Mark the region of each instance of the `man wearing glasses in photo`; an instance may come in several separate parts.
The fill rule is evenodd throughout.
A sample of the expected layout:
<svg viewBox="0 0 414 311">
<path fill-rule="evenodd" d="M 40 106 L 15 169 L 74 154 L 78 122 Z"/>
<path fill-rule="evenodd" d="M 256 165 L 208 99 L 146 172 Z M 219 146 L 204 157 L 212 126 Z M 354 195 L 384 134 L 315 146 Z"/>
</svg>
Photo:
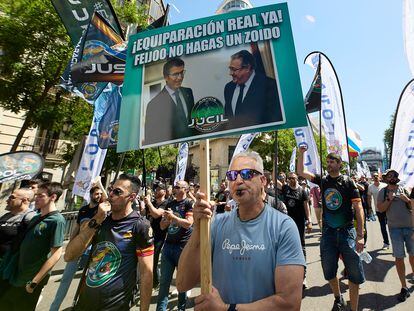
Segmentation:
<svg viewBox="0 0 414 311">
<path fill-rule="evenodd" d="M 66 248 L 64 261 L 72 261 L 81 255 L 95 237 L 92 248 L 92 252 L 82 289 L 74 310 L 129 310 L 132 303 L 137 273 L 137 267 L 139 263 L 140 285 L 140 310 L 149 310 L 152 288 L 152 276 L 154 247 L 152 230 L 148 221 L 137 212 L 132 209 L 132 203 L 135 199 L 140 188 L 141 182 L 136 176 L 122 174 L 109 190 L 108 202 L 99 203 L 97 213 L 88 221 L 83 222 L 80 226 L 80 233 L 70 241 Z"/>
<path fill-rule="evenodd" d="M 185 65 L 183 60 L 179 58 L 171 58 L 163 65 L 163 74 L 166 84 L 164 88 L 149 102 L 146 109 L 144 141 L 146 145 L 167 141 L 175 140 L 181 138 L 191 136 L 194 131 L 187 126 L 191 123 L 191 113 L 194 103 L 193 93 L 191 89 L 182 86 L 185 74 Z"/>
<path fill-rule="evenodd" d="M 275 79 L 269 77 L 257 70 L 254 56 L 248 50 L 242 50 L 231 56 L 229 71 L 232 81 L 228 82 L 224 88 L 225 110 L 225 116 L 229 121 L 228 128 L 236 128 L 281 121 L 282 117 L 278 91 Z"/>
<path fill-rule="evenodd" d="M 233 158 L 226 176 L 229 181 L 229 187 L 231 195 L 238 203 L 238 207 L 227 213 L 216 215 L 213 220 L 211 226 L 212 262 L 212 282 L 213 288 L 211 293 L 198 296 L 195 300 L 196 309 L 201 310 L 300 310 L 302 295 L 302 284 L 305 262 L 296 225 L 290 217 L 276 210 L 263 201 L 266 181 L 263 171 L 263 161 L 257 152 L 242 152 Z M 177 286 L 179 291 L 184 291 L 195 287 L 200 281 L 200 218 L 212 218 L 212 204 L 205 200 L 205 195 L 200 193 L 194 206 L 194 231 L 181 256 L 177 276 Z"/>
<path fill-rule="evenodd" d="M 163 215 L 160 225 L 162 230 L 167 230 L 167 235 L 162 252 L 161 261 L 161 268 L 160 285 L 157 306 L 157 311 L 163 311 L 167 310 L 169 289 L 175 268 L 178 266 L 178 262 L 182 251 L 190 237 L 193 230 L 192 226 L 193 222 L 193 202 L 187 196 L 190 187 L 186 181 L 178 181 L 173 188 L 175 199 L 167 204 L 166 209 Z M 186 291 L 179 291 L 178 296 L 178 310 L 185 310 L 187 298 Z"/>
</svg>

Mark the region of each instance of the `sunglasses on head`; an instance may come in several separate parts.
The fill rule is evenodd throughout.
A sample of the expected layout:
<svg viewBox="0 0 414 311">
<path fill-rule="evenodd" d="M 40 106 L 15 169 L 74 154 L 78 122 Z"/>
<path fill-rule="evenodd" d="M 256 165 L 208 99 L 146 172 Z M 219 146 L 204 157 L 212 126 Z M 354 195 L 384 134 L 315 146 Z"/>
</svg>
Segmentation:
<svg viewBox="0 0 414 311">
<path fill-rule="evenodd" d="M 236 180 L 238 175 L 240 175 L 243 180 L 249 180 L 253 178 L 254 176 L 258 175 L 262 175 L 262 173 L 254 169 L 244 169 L 240 170 L 230 170 L 226 172 L 226 176 L 228 180 L 233 181 L 235 181 Z"/>
</svg>

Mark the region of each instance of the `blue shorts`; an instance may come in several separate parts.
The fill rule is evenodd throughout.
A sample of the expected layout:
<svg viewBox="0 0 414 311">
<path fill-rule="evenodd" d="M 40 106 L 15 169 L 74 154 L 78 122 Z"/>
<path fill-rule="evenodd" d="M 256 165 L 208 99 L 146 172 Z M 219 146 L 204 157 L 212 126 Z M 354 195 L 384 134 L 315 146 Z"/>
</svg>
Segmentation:
<svg viewBox="0 0 414 311">
<path fill-rule="evenodd" d="M 329 281 L 335 278 L 337 274 L 339 256 L 341 255 L 348 274 L 348 280 L 355 284 L 360 284 L 364 283 L 365 279 L 362 262 L 359 256 L 356 252 L 356 229 L 352 226 L 341 228 L 331 228 L 324 224 L 322 231 L 322 236 L 320 244 L 321 262 L 325 279 Z"/>
<path fill-rule="evenodd" d="M 408 256 L 414 256 L 414 239 L 413 241 L 414 228 L 389 228 L 391 241 L 393 252 L 393 257 L 398 258 L 404 258 L 405 254 L 404 243 L 407 250 Z"/>
</svg>

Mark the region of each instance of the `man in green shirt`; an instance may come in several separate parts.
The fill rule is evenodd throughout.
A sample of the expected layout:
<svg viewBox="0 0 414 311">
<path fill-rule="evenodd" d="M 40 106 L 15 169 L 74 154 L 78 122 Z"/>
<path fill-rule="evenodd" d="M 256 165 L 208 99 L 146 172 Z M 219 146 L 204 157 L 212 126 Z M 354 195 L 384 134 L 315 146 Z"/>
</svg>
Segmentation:
<svg viewBox="0 0 414 311">
<path fill-rule="evenodd" d="M 55 204 L 63 192 L 61 184 L 54 182 L 48 182 L 39 186 L 35 201 L 36 209 L 40 209 L 40 214 L 36 215 L 28 225 L 29 231 L 27 231 L 19 247 L 18 269 L 8 279 L 4 279 L 4 274 L 1 275 L 0 288 L 0 310 L 35 310 L 36 305 L 42 289 L 46 284 L 49 277 L 49 273 L 53 267 L 58 261 L 62 253 L 65 225 L 65 220 L 62 215 L 58 212 Z"/>
</svg>

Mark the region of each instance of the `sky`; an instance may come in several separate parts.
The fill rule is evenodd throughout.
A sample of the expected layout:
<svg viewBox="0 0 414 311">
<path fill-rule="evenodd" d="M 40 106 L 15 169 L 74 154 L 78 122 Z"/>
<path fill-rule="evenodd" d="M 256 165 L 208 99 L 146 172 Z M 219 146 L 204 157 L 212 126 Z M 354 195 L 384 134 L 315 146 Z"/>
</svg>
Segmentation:
<svg viewBox="0 0 414 311">
<path fill-rule="evenodd" d="M 385 129 L 389 127 L 391 114 L 395 112 L 401 92 L 409 81 L 413 78 L 410 72 L 404 49 L 402 18 L 402 8 L 403 0 L 388 1 L 384 0 L 349 0 L 345 1 L 317 0 L 308 1 L 304 0 L 280 1 L 250 0 L 254 7 L 278 3 L 287 2 L 291 21 L 303 94 L 307 93 L 313 78 L 314 72 L 309 66 L 304 64 L 304 59 L 311 51 L 320 51 L 329 57 L 337 73 L 341 87 L 344 103 L 347 126 L 360 134 L 362 141 L 362 148 L 373 147 L 383 151 L 383 134 Z M 168 3 L 175 5 L 170 9 L 170 23 L 173 24 L 213 15 L 223 0 L 164 0 Z"/>
</svg>

